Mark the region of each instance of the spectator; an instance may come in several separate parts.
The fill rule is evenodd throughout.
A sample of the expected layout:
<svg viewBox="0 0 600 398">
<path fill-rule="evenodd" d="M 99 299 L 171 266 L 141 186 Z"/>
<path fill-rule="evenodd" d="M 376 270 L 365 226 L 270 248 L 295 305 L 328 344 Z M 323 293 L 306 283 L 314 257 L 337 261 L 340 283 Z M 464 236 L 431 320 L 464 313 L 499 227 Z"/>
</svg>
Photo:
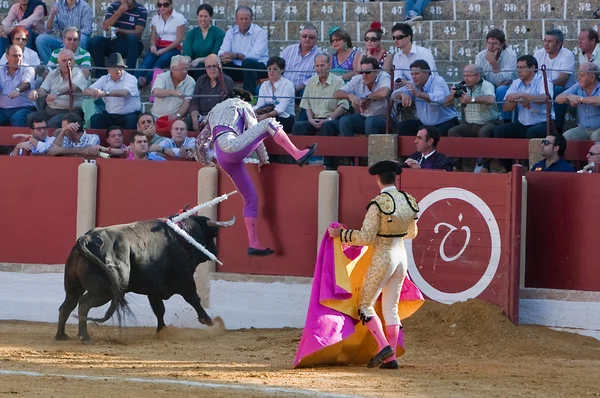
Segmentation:
<svg viewBox="0 0 600 398">
<path fill-rule="evenodd" d="M 537 51 L 534 54 L 540 69 L 540 76 L 542 66 L 547 67 L 547 72 L 548 80 L 552 82 L 554 93 L 553 99 L 575 83 L 574 73 L 575 63 L 575 59 L 572 52 L 563 47 L 564 35 L 562 31 L 557 29 L 552 29 L 547 31 L 544 40 L 544 48 Z M 554 108 L 556 129 L 562 134 L 567 106 L 555 103 Z"/>
<path fill-rule="evenodd" d="M 284 59 L 287 69 L 293 72 L 285 72 L 284 77 L 293 83 L 295 90 L 296 97 L 301 97 L 307 80 L 311 78 L 314 74 L 315 57 L 320 53 L 320 49 L 316 45 L 318 34 L 317 28 L 310 24 L 306 24 L 302 29 L 300 33 L 300 40 L 299 44 L 292 44 L 288 46 L 281 52 L 280 57 Z"/>
<path fill-rule="evenodd" d="M 74 66 L 74 59 L 72 51 L 64 49 L 59 53 L 58 60 L 59 67 L 50 71 L 39 89 L 30 91 L 29 99 L 33 101 L 45 96 L 46 107 L 42 110 L 43 106 L 38 106 L 38 112 L 31 113 L 28 117 L 31 117 L 40 115 L 48 120 L 48 126 L 53 128 L 60 127 L 62 119 L 64 114 L 69 112 L 70 103 L 72 99 L 72 107 L 82 114 L 81 108 L 82 96 L 75 95 L 71 98 L 69 94 L 69 73 L 71 76 L 71 80 L 74 93 L 82 92 L 87 86 L 87 82 L 80 68 Z"/>
<path fill-rule="evenodd" d="M 581 65 L 579 69 L 578 77 L 578 83 L 574 85 L 556 97 L 556 102 L 560 104 L 569 104 L 577 109 L 578 126 L 567 130 L 564 134 L 565 140 L 596 140 L 600 138 L 600 68 L 597 64 L 589 62 Z"/>
<path fill-rule="evenodd" d="M 596 163 L 600 162 L 600 142 L 596 141 L 592 146 L 589 151 L 587 155 L 586 155 L 588 162 L 580 171 L 577 171 L 577 173 L 593 173 L 595 168 Z"/>
<path fill-rule="evenodd" d="M 380 69 L 391 75 L 392 67 L 393 54 L 381 48 L 383 32 L 381 28 L 381 22 L 376 21 L 371 24 L 369 29 L 365 34 L 364 38 L 365 42 L 365 52 L 359 57 L 354 57 L 354 63 L 353 70 L 360 70 L 360 60 L 365 57 L 371 57 L 378 60 Z"/>
<path fill-rule="evenodd" d="M 425 9 L 431 0 L 406 0 L 404 5 L 405 9 L 404 8 L 405 14 L 405 19 L 408 23 L 417 21 L 418 20 L 422 20 L 422 14 Z"/>
<path fill-rule="evenodd" d="M 38 155 L 45 154 L 55 141 L 55 137 L 49 137 L 45 120 L 39 117 L 36 117 L 31 120 L 30 126 L 30 134 L 13 134 L 12 138 L 24 138 L 25 140 L 17 144 L 11 154 L 11 156 L 18 156 L 20 152 L 30 152 L 31 154 Z"/>
<path fill-rule="evenodd" d="M 9 44 L 13 44 L 13 40 L 9 41 L 9 37 L 13 30 L 17 28 L 25 29 L 31 37 L 32 41 L 28 43 L 28 47 L 35 52 L 35 40 L 37 36 L 45 31 L 44 22 L 44 18 L 47 14 L 47 5 L 41 0 L 20 0 L 13 4 L 10 8 L 6 17 L 2 21 L 0 25 L 0 52 L 5 53 L 6 48 Z"/>
<path fill-rule="evenodd" d="M 256 70 L 266 71 L 266 63 L 269 57 L 268 50 L 268 36 L 266 31 L 252 22 L 253 14 L 252 10 L 247 6 L 239 6 L 236 10 L 235 14 L 236 16 L 235 25 L 227 31 L 221 47 L 218 53 L 227 74 L 235 81 L 243 80 L 243 88 L 254 95 L 256 94 L 257 81 L 259 77 L 263 77 L 267 74 Z M 245 69 L 249 70 L 240 70 L 240 68 Z"/>
<path fill-rule="evenodd" d="M 19 46 L 23 52 L 23 56 L 22 65 L 35 67 L 41 64 L 38 54 L 30 48 L 25 46 L 28 44 L 29 32 L 28 30 L 21 26 L 18 26 L 12 30 L 9 36 L 10 43 Z M 2 56 L 0 60 L 0 65 L 6 65 L 7 61 L 6 52 L 4 51 Z"/>
<path fill-rule="evenodd" d="M 403 23 L 397 23 L 392 28 L 393 37 L 395 46 L 398 50 L 393 57 L 393 65 L 395 69 L 394 81 L 395 79 L 394 90 L 402 87 L 408 83 L 412 82 L 411 69 L 411 64 L 418 60 L 423 60 L 427 62 L 432 73 L 435 75 L 437 68 L 432 54 L 429 49 L 413 44 L 413 31 L 410 25 Z"/>
<path fill-rule="evenodd" d="M 90 52 L 96 68 L 104 68 L 105 64 L 105 57 L 114 53 L 119 53 L 126 58 L 127 64 L 130 65 L 130 70 L 136 69 L 137 65 L 137 60 L 144 48 L 141 40 L 147 21 L 147 9 L 141 4 L 134 0 L 120 0 L 109 4 L 102 26 L 103 31 L 110 32 L 114 27 L 114 37 L 97 36 L 91 39 Z M 99 78 L 107 74 L 106 69 L 95 69 L 95 77 Z"/>
<path fill-rule="evenodd" d="M 152 89 L 152 94 L 156 97 L 152 109 L 152 114 L 157 118 L 166 117 L 170 121 L 185 118 L 188 112 L 195 86 L 195 83 L 192 77 L 188 75 L 190 61 L 190 57 L 176 55 L 171 60 L 171 69 L 157 76 Z M 171 130 L 169 125 L 167 131 Z"/>
<path fill-rule="evenodd" d="M 581 30 L 578 36 L 578 46 L 580 50 L 580 53 L 578 57 L 579 65 L 582 65 L 586 63 L 591 62 L 600 65 L 600 46 L 598 46 L 600 39 L 597 31 L 591 28 L 588 28 Z"/>
<path fill-rule="evenodd" d="M 440 131 L 434 126 L 419 126 L 415 141 L 415 143 L 417 152 L 411 154 L 405 162 L 405 167 L 409 167 L 413 169 L 435 169 L 444 170 L 450 172 L 453 170 L 452 161 L 442 153 L 437 152 L 436 148 L 440 140 Z"/>
<path fill-rule="evenodd" d="M 199 69 L 191 72 L 190 75 L 195 79 L 197 79 L 206 72 L 204 70 L 207 57 L 212 54 L 217 54 L 223 42 L 226 33 L 221 29 L 211 24 L 211 19 L 213 15 L 213 8 L 208 4 L 201 4 L 197 10 L 197 20 L 199 26 L 189 31 L 183 43 L 183 55 L 191 57 L 191 67 Z"/>
<path fill-rule="evenodd" d="M 138 80 L 140 87 L 144 87 L 152 81 L 153 69 L 164 69 L 171 61 L 174 56 L 181 54 L 182 47 L 181 44 L 185 36 L 187 21 L 183 15 L 174 10 L 172 6 L 172 0 L 163 0 L 162 4 L 160 0 L 157 5 L 159 11 L 151 20 L 150 48 L 138 70 L 135 75 Z"/>
<path fill-rule="evenodd" d="M 378 61 L 371 57 L 364 57 L 361 61 L 359 75 L 355 76 L 346 84 L 333 94 L 335 99 L 348 99 L 353 106 L 355 114 L 343 116 L 339 120 L 331 120 L 332 126 L 338 134 L 345 136 L 352 136 L 363 133 L 367 135 L 376 134 L 384 134 L 386 130 L 387 98 L 390 94 L 391 79 L 389 74 L 380 70 Z"/>
<path fill-rule="evenodd" d="M 195 131 L 201 131 L 204 119 L 216 104 L 224 100 L 228 92 L 234 88 L 234 81 L 228 76 L 223 74 L 221 62 L 218 56 L 214 54 L 211 54 L 206 57 L 204 62 L 207 73 L 199 77 L 196 82 L 190 106 L 190 116 L 188 126 Z"/>
<path fill-rule="evenodd" d="M 284 130 L 287 134 L 291 134 L 294 122 L 295 112 L 295 107 L 294 98 L 295 92 L 293 83 L 289 80 L 281 76 L 285 68 L 285 60 L 277 55 L 268 59 L 267 66 L 268 82 L 264 82 L 261 86 L 259 92 L 259 97 L 254 108 L 258 122 L 270 117 L 274 117 L 282 125 Z"/>
<path fill-rule="evenodd" d="M 495 86 L 495 95 L 497 103 L 502 106 L 506 93 L 513 81 L 515 77 L 517 55 L 512 49 L 506 46 L 506 40 L 504 32 L 499 29 L 491 29 L 486 36 L 486 41 L 487 49 L 480 52 L 476 56 L 475 64 L 483 69 L 483 78 Z M 510 123 L 513 115 L 509 112 L 503 112 L 502 117 L 506 123 Z"/>
<path fill-rule="evenodd" d="M 563 136 L 555 133 L 547 136 L 541 143 L 541 154 L 544 159 L 535 164 L 531 169 L 531 171 L 562 172 L 574 172 L 576 171 L 573 166 L 562 158 L 567 146 L 567 142 Z"/>
<path fill-rule="evenodd" d="M 456 110 L 452 107 L 446 106 L 445 102 L 450 93 L 447 83 L 440 75 L 433 75 L 427 62 L 423 60 L 417 60 L 410 65 L 411 71 L 411 79 L 412 83 L 407 83 L 393 93 L 392 98 L 397 101 L 401 101 L 402 106 L 406 108 L 411 106 L 414 100 L 417 112 L 417 120 L 405 120 L 399 123 L 397 127 L 398 134 L 404 136 L 416 135 L 420 125 L 432 126 L 436 126 L 439 131 L 441 136 L 447 136 L 449 130 L 453 127 L 459 125 L 458 116 Z"/>
<path fill-rule="evenodd" d="M 107 128 L 105 132 L 108 145 L 108 147 L 101 147 L 100 151 L 105 153 L 112 157 L 122 157 L 127 155 L 130 149 L 124 145 L 123 134 L 123 129 L 119 126 L 114 125 Z"/>
<path fill-rule="evenodd" d="M 163 140 L 158 144 L 151 145 L 149 151 L 152 152 L 159 152 L 168 157 L 175 157 L 190 160 L 194 159 L 193 154 L 195 151 L 195 138 L 189 137 L 187 136 L 188 131 L 185 122 L 181 120 L 176 120 L 171 127 L 171 139 L 167 138 Z"/>
<path fill-rule="evenodd" d="M 331 72 L 342 77 L 344 81 L 348 81 L 358 74 L 354 69 L 354 60 L 358 50 L 353 47 L 350 35 L 347 31 L 337 26 L 333 26 L 329 31 L 330 43 L 334 51 L 332 58 L 332 65 Z"/>
<path fill-rule="evenodd" d="M 80 46 L 84 49 L 88 48 L 87 42 L 92 32 L 92 23 L 93 17 L 91 8 L 87 2 L 83 0 L 59 0 L 51 5 L 47 23 L 47 33 L 40 34 L 35 40 L 38 53 L 43 64 L 47 64 L 54 49 L 60 48 L 63 44 L 60 39 L 64 30 L 70 27 L 74 27 L 78 29 Z"/>
<path fill-rule="evenodd" d="M 132 141 L 132 149 L 127 158 L 129 160 L 144 160 L 163 161 L 166 159 L 154 153 L 148 151 L 148 140 L 145 134 L 138 131 L 133 134 Z"/>
<path fill-rule="evenodd" d="M 94 99 L 103 98 L 106 106 L 104 111 L 92 115 L 90 121 L 92 129 L 103 129 L 110 125 L 117 124 L 128 130 L 135 129 L 141 108 L 140 95 L 135 77 L 124 70 L 127 66 L 124 63 L 120 53 L 112 53 L 108 59 L 108 75 L 104 75 L 83 92 L 84 94 L 93 97 Z"/>
<path fill-rule="evenodd" d="M 155 119 L 151 112 L 144 112 L 139 115 L 137 127 L 137 131 L 142 132 L 147 138 L 147 142 L 151 145 L 157 144 L 166 138 L 156 134 L 156 130 Z"/>
<path fill-rule="evenodd" d="M 72 113 L 63 114 L 61 128 L 55 132 L 56 138 L 53 146 L 49 149 L 48 154 L 55 156 L 61 155 L 70 156 L 85 156 L 96 157 L 101 148 L 99 135 L 93 134 L 89 134 L 84 131 L 84 124 L 83 120 L 79 115 Z"/>
<path fill-rule="evenodd" d="M 314 67 L 316 71 L 317 75 L 312 77 L 307 81 L 300 107 L 306 110 L 308 121 L 296 121 L 292 130 L 292 135 L 313 135 L 317 133 L 321 135 L 333 135 L 335 132 L 331 122 L 344 115 L 349 106 L 347 100 L 338 100 L 333 97 L 334 93 L 342 87 L 344 83 L 340 77 L 330 73 L 330 67 L 331 57 L 327 54 L 320 54 L 315 57 L 315 62 Z"/>
<path fill-rule="evenodd" d="M 74 56 L 75 65 L 79 67 L 87 80 L 90 77 L 91 59 L 90 53 L 81 47 L 79 35 L 78 28 L 70 27 L 63 30 L 62 34 L 63 36 L 63 48 L 60 48 L 53 51 L 47 64 L 48 68 L 56 67 L 58 63 L 58 55 L 62 49 L 67 49 L 73 52 Z M 47 74 L 47 71 L 44 76 L 44 78 Z"/>
<path fill-rule="evenodd" d="M 498 126 L 494 129 L 494 138 L 543 138 L 546 134 L 546 107 L 545 105 L 546 97 L 543 78 L 541 74 L 537 74 L 538 64 L 536 58 L 530 55 L 525 55 L 517 58 L 517 71 L 518 79 L 512 83 L 504 99 L 503 110 L 507 112 L 512 112 L 516 107 L 518 110 L 518 121 Z M 547 81 L 550 94 L 551 96 L 553 92 L 553 85 L 551 81 Z"/>
<path fill-rule="evenodd" d="M 35 110 L 35 104 L 28 97 L 28 93 L 34 85 L 35 73 L 32 67 L 22 67 L 23 52 L 20 46 L 12 45 L 7 48 L 6 53 L 8 60 L 8 64 L 0 67 L 0 126 L 6 126 L 23 127 L 27 125 L 26 122 L 27 115 Z"/>
</svg>

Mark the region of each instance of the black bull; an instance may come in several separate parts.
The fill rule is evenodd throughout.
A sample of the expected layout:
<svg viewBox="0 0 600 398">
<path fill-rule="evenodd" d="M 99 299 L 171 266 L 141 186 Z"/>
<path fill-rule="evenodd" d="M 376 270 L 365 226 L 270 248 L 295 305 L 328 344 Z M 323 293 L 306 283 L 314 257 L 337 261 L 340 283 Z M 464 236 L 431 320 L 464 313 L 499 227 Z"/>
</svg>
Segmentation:
<svg viewBox="0 0 600 398">
<path fill-rule="evenodd" d="M 129 311 L 124 293 L 131 292 L 146 295 L 158 322 L 157 331 L 165 327 L 164 319 L 165 307 L 163 301 L 178 293 L 196 310 L 200 323 L 211 326 L 213 322 L 201 305 L 194 279 L 194 273 L 198 264 L 210 260 L 205 254 L 187 242 L 167 225 L 165 221 L 156 219 L 90 230 L 77 240 L 66 262 L 64 281 L 66 297 L 59 309 L 59 319 L 56 340 L 66 340 L 65 324 L 72 311 L 79 305 L 78 311 L 79 325 L 78 338 L 85 343 L 91 342 L 87 329 L 87 319 L 102 322 L 107 321 L 116 311 L 120 322 L 123 314 Z M 216 256 L 218 252 L 213 239 L 218 235 L 218 228 L 231 226 L 234 222 L 234 218 L 228 222 L 216 222 L 202 216 L 192 216 L 177 224 L 199 243 Z M 112 302 L 103 319 L 87 318 L 91 308 L 102 306 L 108 302 Z"/>
</svg>

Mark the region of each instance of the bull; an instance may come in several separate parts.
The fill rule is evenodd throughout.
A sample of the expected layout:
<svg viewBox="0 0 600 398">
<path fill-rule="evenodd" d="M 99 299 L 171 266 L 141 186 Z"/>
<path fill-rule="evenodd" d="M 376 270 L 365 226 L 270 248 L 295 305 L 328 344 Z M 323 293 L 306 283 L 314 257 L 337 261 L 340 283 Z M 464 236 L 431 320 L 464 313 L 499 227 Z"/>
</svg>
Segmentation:
<svg viewBox="0 0 600 398">
<path fill-rule="evenodd" d="M 57 341 L 69 339 L 65 330 L 66 320 L 78 305 L 78 338 L 85 344 L 92 343 L 87 328 L 87 320 L 104 322 L 112 317 L 116 312 L 120 323 L 123 315 L 130 312 L 124 293 L 131 292 L 147 296 L 151 307 L 157 318 L 157 332 L 165 327 L 164 319 L 165 307 L 163 301 L 178 293 L 196 310 L 200 324 L 211 326 L 214 322 L 201 305 L 194 279 L 194 273 L 199 263 L 210 260 L 206 255 L 186 241 L 166 224 L 166 220 L 156 219 L 92 229 L 78 239 L 71 251 L 65 266 L 64 283 L 66 297 L 59 309 L 58 329 L 55 337 Z M 217 249 L 214 242 L 219 228 L 234 225 L 235 217 L 226 222 L 213 221 L 203 216 L 190 216 L 177 224 L 216 257 Z M 111 303 L 103 318 L 87 318 L 91 308 L 101 306 L 109 302 Z"/>
</svg>

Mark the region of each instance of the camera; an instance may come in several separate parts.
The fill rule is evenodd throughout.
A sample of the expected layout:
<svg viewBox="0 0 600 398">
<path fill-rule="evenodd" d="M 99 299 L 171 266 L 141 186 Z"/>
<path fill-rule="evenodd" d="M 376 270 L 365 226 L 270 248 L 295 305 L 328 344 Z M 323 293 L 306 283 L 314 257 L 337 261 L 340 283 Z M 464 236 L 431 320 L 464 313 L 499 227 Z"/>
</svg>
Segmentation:
<svg viewBox="0 0 600 398">
<path fill-rule="evenodd" d="M 453 87 L 455 91 L 454 96 L 454 98 L 460 98 L 462 95 L 467 93 L 467 89 L 466 84 L 463 80 L 462 82 L 455 84 Z"/>
</svg>

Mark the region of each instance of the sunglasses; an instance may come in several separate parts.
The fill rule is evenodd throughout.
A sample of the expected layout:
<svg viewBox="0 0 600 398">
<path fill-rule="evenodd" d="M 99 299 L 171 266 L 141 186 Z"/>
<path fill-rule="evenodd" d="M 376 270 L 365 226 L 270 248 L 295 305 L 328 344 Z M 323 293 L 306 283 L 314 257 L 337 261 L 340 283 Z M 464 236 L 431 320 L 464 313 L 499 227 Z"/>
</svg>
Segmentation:
<svg viewBox="0 0 600 398">
<path fill-rule="evenodd" d="M 407 35 L 400 35 L 398 36 L 393 36 L 393 39 L 396 40 L 401 40 L 407 37 Z"/>
<path fill-rule="evenodd" d="M 545 139 L 541 141 L 542 145 L 546 146 L 550 145 L 554 146 L 555 144 L 546 139 Z"/>
<path fill-rule="evenodd" d="M 167 2 L 166 3 L 162 3 L 158 2 L 157 4 L 157 8 L 165 7 L 166 8 L 170 7 L 171 3 Z"/>
<path fill-rule="evenodd" d="M 374 72 L 372 71 L 374 70 L 371 70 L 367 71 L 360 71 L 360 74 L 364 75 L 368 75 Z"/>
<path fill-rule="evenodd" d="M 25 37 L 14 37 L 13 39 L 13 43 L 15 41 L 26 41 L 29 39 Z"/>
<path fill-rule="evenodd" d="M 365 37 L 365 41 L 368 42 L 376 42 L 380 40 L 376 37 Z"/>
<path fill-rule="evenodd" d="M 331 41 L 331 43 L 337 42 L 339 41 L 343 41 L 343 39 L 339 38 L 332 38 Z"/>
<path fill-rule="evenodd" d="M 208 69 L 217 69 L 218 67 L 218 65 L 205 65 L 205 68 Z"/>
<path fill-rule="evenodd" d="M 313 40 L 318 38 L 317 37 L 313 35 L 302 35 L 301 37 L 304 39 L 309 39 Z"/>
</svg>

